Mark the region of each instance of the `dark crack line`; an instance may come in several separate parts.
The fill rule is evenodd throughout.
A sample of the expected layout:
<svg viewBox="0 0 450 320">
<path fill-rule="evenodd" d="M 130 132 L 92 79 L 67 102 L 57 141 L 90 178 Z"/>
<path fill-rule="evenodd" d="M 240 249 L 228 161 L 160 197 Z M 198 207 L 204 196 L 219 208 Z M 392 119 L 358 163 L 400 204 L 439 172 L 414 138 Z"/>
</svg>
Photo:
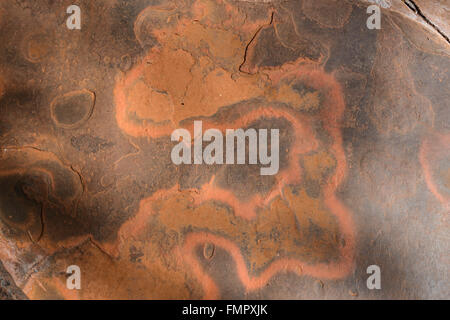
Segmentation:
<svg viewBox="0 0 450 320">
<path fill-rule="evenodd" d="M 443 32 L 430 20 L 424 15 L 420 8 L 416 5 L 414 1 L 410 0 L 402 0 L 403 3 L 416 14 L 419 16 L 429 25 L 441 35 L 446 41 L 446 42 L 450 44 L 450 40 L 448 36 Z"/>
<path fill-rule="evenodd" d="M 86 187 L 83 176 L 82 175 L 79 171 L 75 169 L 73 165 L 70 165 L 70 169 L 77 175 L 80 181 L 82 189 L 82 192 L 80 196 L 76 199 L 76 203 L 75 207 L 72 212 L 72 217 L 76 217 L 78 212 L 78 209 L 80 202 L 84 195 L 86 191 Z"/>
<path fill-rule="evenodd" d="M 92 235 L 89 235 L 87 241 L 93 245 L 96 248 L 104 254 L 110 259 L 114 261 L 114 257 L 104 249 L 103 248 L 100 244 L 95 241 Z"/>
<path fill-rule="evenodd" d="M 244 54 L 243 61 L 239 67 L 239 71 L 243 73 L 248 74 L 248 73 L 242 70 L 242 66 L 246 63 L 248 56 L 248 51 L 250 46 L 255 39 L 258 35 L 262 29 L 268 26 L 272 25 L 274 17 L 274 11 L 272 11 L 271 14 L 269 23 L 258 28 L 257 30 L 246 46 L 245 49 Z"/>
<path fill-rule="evenodd" d="M 36 242 L 39 242 L 43 236 L 44 232 L 45 232 L 45 228 L 44 213 L 44 204 L 41 204 L 40 218 L 41 222 L 41 231 Z"/>
<path fill-rule="evenodd" d="M 40 240 L 42 237 L 44 233 L 45 228 L 44 223 L 44 204 L 41 203 L 40 216 L 41 225 L 41 229 L 37 239 L 35 240 L 34 240 L 30 231 L 31 230 L 27 230 L 27 233 L 31 241 L 35 244 L 37 244 Z"/>
</svg>

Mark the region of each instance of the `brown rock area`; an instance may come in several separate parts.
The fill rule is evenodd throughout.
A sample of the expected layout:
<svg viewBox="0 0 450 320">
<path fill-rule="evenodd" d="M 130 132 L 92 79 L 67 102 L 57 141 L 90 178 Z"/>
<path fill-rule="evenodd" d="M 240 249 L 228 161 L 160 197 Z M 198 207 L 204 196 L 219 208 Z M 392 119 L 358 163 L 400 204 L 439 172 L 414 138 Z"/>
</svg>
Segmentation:
<svg viewBox="0 0 450 320">
<path fill-rule="evenodd" d="M 81 30 L 69 30 L 66 25 L 68 1 L 0 1 L 0 216 L 0 299 L 448 299 L 450 184 L 450 57 L 448 1 L 389 1 L 389 7 L 381 8 L 381 29 L 367 29 L 367 7 L 377 1 L 325 0 L 248 1 L 234 0 L 79 0 L 82 19 Z M 184 128 L 194 136 L 194 120 L 202 120 L 204 133 L 207 129 L 279 129 L 279 171 L 274 175 L 260 175 L 261 164 L 174 164 L 171 159 L 173 130 Z M 382 290 L 369 290 L 366 285 L 367 266 L 379 265 L 382 273 Z M 68 266 L 81 267 L 81 290 L 71 290 L 66 286 Z"/>
</svg>

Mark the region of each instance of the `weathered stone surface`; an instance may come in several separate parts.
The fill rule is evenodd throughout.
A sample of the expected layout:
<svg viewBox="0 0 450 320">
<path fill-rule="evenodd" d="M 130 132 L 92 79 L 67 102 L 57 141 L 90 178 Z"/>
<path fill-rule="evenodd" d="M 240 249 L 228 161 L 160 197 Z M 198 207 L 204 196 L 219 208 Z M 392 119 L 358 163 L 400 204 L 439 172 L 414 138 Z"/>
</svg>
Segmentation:
<svg viewBox="0 0 450 320">
<path fill-rule="evenodd" d="M 327 0 L 257 1 L 212 0 L 176 1 L 81 0 L 82 30 L 66 29 L 66 6 L 59 1 L 0 2 L 0 241 L 1 279 L 7 270 L 20 291 L 0 288 L 1 298 L 21 298 L 20 289 L 31 299 L 96 299 L 313 298 L 379 299 L 384 298 L 448 298 L 448 218 L 450 202 L 450 126 L 449 91 L 450 45 L 443 35 L 448 34 L 448 15 L 438 1 L 414 1 L 427 21 L 401 1 L 391 1 L 391 7 L 382 9 L 381 30 L 369 30 L 366 26 L 368 2 Z M 260 165 L 173 165 L 171 133 L 179 127 L 193 131 L 193 120 L 202 120 L 204 128 L 216 128 L 222 131 L 233 128 L 280 129 L 280 171 L 274 176 L 260 176 Z M 82 272 L 82 290 L 67 290 L 65 270 L 71 265 L 78 265 Z M 382 290 L 367 290 L 367 266 L 377 264 L 382 269 Z"/>
<path fill-rule="evenodd" d="M 22 292 L 20 288 L 17 287 L 12 278 L 9 274 L 5 269 L 2 263 L 0 261 L 0 300 L 27 300 L 27 299 L 26 295 Z"/>
<path fill-rule="evenodd" d="M 448 38 L 450 34 L 450 27 L 448 21 L 450 13 L 450 2 L 447 0 L 427 1 L 425 0 L 415 0 L 414 4 L 423 15 L 429 22 L 433 24 Z"/>
</svg>

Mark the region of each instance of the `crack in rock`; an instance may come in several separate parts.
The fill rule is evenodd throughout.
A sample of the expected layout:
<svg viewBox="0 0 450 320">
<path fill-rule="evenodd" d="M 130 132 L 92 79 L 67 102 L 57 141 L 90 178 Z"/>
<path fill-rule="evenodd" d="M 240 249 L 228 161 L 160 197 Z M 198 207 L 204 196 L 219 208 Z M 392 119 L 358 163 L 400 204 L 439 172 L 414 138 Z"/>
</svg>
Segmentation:
<svg viewBox="0 0 450 320">
<path fill-rule="evenodd" d="M 434 24 L 431 20 L 426 17 L 422 11 L 414 1 L 410 0 L 402 0 L 403 3 L 411 10 L 417 15 L 419 16 L 429 25 L 441 35 L 446 41 L 446 42 L 450 44 L 450 40 L 448 36 L 442 31 L 440 30 L 438 26 Z"/>
</svg>

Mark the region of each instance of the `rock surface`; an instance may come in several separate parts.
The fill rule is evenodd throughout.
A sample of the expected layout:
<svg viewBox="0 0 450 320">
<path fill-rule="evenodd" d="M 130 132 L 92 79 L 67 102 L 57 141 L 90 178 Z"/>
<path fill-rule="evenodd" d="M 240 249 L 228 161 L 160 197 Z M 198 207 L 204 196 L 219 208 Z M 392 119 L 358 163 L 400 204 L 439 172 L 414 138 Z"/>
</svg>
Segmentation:
<svg viewBox="0 0 450 320">
<path fill-rule="evenodd" d="M 450 181 L 450 53 L 448 1 L 414 1 L 421 15 L 402 1 L 390 1 L 390 8 L 382 8 L 381 30 L 366 28 L 368 2 L 333 0 L 242 1 L 228 0 L 157 1 L 137 0 L 79 0 L 82 17 L 81 31 L 66 29 L 66 6 L 60 1 L 30 1 L 0 2 L 0 244 L 0 279 L 9 279 L 0 286 L 0 298 L 61 299 L 189 299 L 210 298 L 233 299 L 385 299 L 448 298 Z M 280 130 L 280 171 L 274 176 L 260 176 L 260 165 L 174 165 L 171 160 L 171 133 L 179 127 L 192 131 L 194 119 L 202 119 L 204 128 L 263 128 Z M 379 265 L 382 273 L 382 290 L 369 290 L 366 285 L 367 266 Z M 73 264 L 81 267 L 81 290 L 68 290 L 66 269 Z"/>
</svg>

